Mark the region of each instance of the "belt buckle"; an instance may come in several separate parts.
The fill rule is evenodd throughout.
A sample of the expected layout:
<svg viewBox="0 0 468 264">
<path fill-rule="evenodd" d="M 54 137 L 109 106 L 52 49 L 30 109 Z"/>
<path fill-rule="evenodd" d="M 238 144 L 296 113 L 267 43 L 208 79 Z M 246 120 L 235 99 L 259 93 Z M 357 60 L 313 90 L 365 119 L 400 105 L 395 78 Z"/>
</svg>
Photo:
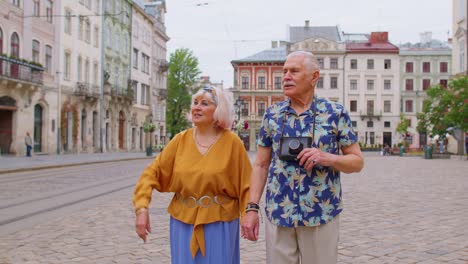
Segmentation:
<svg viewBox="0 0 468 264">
<path fill-rule="evenodd" d="M 198 202 L 196 198 L 192 196 L 187 196 L 189 197 L 186 197 L 182 199 L 182 203 L 186 205 L 189 208 L 193 208 L 197 206 Z"/>
<path fill-rule="evenodd" d="M 230 199 L 228 196 L 224 195 L 216 195 L 214 198 L 214 202 L 219 205 L 222 205 L 227 203 Z"/>
<path fill-rule="evenodd" d="M 213 200 L 210 196 L 206 195 L 201 197 L 198 200 L 198 205 L 201 207 L 206 208 L 210 206 L 213 202 Z M 204 202 L 205 201 L 207 202 Z"/>
</svg>

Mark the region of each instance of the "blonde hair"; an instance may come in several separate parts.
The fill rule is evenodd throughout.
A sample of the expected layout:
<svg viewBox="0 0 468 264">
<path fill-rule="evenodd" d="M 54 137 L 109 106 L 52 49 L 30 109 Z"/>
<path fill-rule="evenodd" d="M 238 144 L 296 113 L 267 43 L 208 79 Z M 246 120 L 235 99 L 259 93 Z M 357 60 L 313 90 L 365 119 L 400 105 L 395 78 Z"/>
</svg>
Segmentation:
<svg viewBox="0 0 468 264">
<path fill-rule="evenodd" d="M 192 105 L 194 100 L 208 93 L 215 103 L 216 107 L 213 117 L 217 126 L 221 128 L 231 130 L 234 121 L 234 117 L 233 96 L 232 92 L 217 88 L 213 86 L 207 86 L 202 88 L 193 95 L 192 96 Z M 191 111 L 189 114 L 189 120 L 192 121 Z"/>
</svg>

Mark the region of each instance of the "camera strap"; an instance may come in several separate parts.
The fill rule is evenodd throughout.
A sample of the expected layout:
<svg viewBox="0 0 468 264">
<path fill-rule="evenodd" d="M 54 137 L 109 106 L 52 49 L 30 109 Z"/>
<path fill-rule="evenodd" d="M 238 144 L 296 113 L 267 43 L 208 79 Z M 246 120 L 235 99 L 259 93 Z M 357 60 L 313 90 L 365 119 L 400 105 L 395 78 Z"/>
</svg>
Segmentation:
<svg viewBox="0 0 468 264">
<path fill-rule="evenodd" d="M 313 121 L 312 144 L 314 144 L 315 140 L 315 126 L 316 120 L 317 102 L 317 98 L 318 97 L 314 96 L 314 102 L 313 100 L 314 105 L 313 116 Z M 283 116 L 283 120 L 282 125 L 280 139 L 283 138 L 284 127 L 286 122 L 288 113 L 286 112 Z"/>
</svg>

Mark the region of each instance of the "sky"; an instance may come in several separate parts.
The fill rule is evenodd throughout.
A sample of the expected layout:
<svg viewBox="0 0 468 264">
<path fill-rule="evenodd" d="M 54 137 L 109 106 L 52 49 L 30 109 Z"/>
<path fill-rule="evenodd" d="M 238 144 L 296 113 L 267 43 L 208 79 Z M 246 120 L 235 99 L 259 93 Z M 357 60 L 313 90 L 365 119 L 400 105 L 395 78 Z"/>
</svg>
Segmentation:
<svg viewBox="0 0 468 264">
<path fill-rule="evenodd" d="M 199 60 L 199 67 L 203 76 L 209 75 L 212 82 L 224 82 L 224 88 L 233 87 L 233 68 L 231 64 L 232 60 L 244 58 L 271 47 L 271 40 L 287 40 L 287 26 L 304 26 L 305 20 L 310 20 L 310 26 L 339 26 L 341 30 L 347 33 L 369 33 L 373 31 L 388 31 L 390 41 L 396 45 L 408 42 L 416 43 L 420 41 L 420 32 L 431 31 L 434 39 L 445 40 L 452 36 L 452 0 L 294 0 L 166 0 L 166 31 L 170 39 L 167 44 L 168 56 L 178 48 L 189 48 Z"/>
</svg>

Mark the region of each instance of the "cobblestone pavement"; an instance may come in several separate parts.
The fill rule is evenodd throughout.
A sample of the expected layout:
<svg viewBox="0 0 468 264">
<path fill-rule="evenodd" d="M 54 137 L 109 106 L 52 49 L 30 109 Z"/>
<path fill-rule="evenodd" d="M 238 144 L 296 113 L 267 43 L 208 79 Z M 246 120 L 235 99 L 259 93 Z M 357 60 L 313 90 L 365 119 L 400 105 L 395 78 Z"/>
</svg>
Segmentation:
<svg viewBox="0 0 468 264">
<path fill-rule="evenodd" d="M 343 175 L 343 183 L 344 211 L 341 217 L 339 256 L 339 263 L 417 263 L 421 264 L 444 263 L 456 264 L 468 262 L 468 191 L 468 162 L 458 160 L 425 160 L 419 157 L 384 157 L 372 155 L 366 155 L 366 166 L 362 173 Z M 172 195 L 154 193 L 151 209 L 151 220 L 153 231 L 148 242 L 144 245 L 137 237 L 134 231 L 134 219 L 131 201 L 132 190 L 128 189 L 108 196 L 97 206 L 68 215 L 56 219 L 0 238 L 0 263 L 164 263 L 170 263 L 167 204 Z M 265 263 L 264 230 L 262 226 L 259 242 L 241 241 L 241 255 L 242 263 Z"/>
</svg>

